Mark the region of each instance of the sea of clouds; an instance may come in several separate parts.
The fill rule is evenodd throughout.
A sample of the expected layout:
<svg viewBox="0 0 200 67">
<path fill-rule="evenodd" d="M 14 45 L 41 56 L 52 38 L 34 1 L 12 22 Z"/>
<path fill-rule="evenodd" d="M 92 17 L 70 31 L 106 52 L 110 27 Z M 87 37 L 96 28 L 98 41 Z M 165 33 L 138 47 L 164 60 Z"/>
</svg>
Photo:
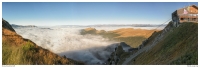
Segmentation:
<svg viewBox="0 0 200 67">
<path fill-rule="evenodd" d="M 116 42 L 110 41 L 100 36 L 94 35 L 80 35 L 80 33 L 81 29 L 85 29 L 87 27 L 52 27 L 48 28 L 36 27 L 14 27 L 15 31 L 23 37 L 31 40 L 37 44 L 37 45 L 49 50 L 61 56 L 65 56 L 64 55 L 68 58 L 75 59 L 73 60 L 81 61 L 87 64 L 104 64 L 110 56 L 110 55 L 114 50 L 118 43 Z M 106 30 L 106 31 L 119 29 L 120 28 L 127 28 L 125 27 L 94 27 L 98 30 Z M 155 29 L 152 27 L 153 28 L 144 27 L 146 28 L 139 27 L 142 29 Z"/>
<path fill-rule="evenodd" d="M 100 36 L 88 35 L 80 35 L 80 30 L 85 28 L 46 28 L 30 27 L 24 28 L 16 27 L 18 28 L 14 28 L 18 34 L 19 34 L 23 37 L 31 40 L 37 44 L 37 45 L 49 50 L 61 56 L 65 56 L 64 55 L 68 58 L 74 59 L 75 60 L 84 62 L 87 64 L 102 64 L 106 62 L 110 55 L 114 50 L 117 44 L 116 42 L 108 41 L 108 39 L 105 39 Z"/>
</svg>

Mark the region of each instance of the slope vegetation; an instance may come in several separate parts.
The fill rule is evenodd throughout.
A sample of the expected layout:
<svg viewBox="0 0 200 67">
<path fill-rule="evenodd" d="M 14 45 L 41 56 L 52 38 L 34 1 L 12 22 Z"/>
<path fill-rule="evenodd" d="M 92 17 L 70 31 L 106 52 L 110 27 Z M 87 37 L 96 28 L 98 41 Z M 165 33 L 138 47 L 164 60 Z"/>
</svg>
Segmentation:
<svg viewBox="0 0 200 67">
<path fill-rule="evenodd" d="M 53 64 L 83 64 L 82 62 L 78 62 L 71 59 L 65 57 L 61 57 L 55 54 L 48 50 L 41 48 L 43 47 L 38 46 L 33 42 L 27 39 L 25 39 L 16 33 L 14 29 L 12 28 L 8 22 L 3 19 L 2 20 L 2 64 L 5 65 L 10 65 L 29 64 L 33 65 L 34 64 L 46 65 Z"/>
<path fill-rule="evenodd" d="M 169 31 L 166 32 L 165 30 L 158 32 L 154 33 L 156 34 L 151 37 L 153 38 L 148 40 L 150 41 L 145 45 L 151 45 L 153 41 L 154 38 L 155 40 L 157 36 L 162 36 L 162 38 L 158 40 L 158 41 L 155 46 L 148 50 L 143 52 L 131 60 L 128 64 L 134 64 L 138 65 L 143 64 L 174 64 L 193 65 L 197 65 L 198 63 L 198 23 L 196 23 L 186 22 L 179 25 L 179 27 L 173 27 L 171 21 L 166 28 L 170 28 Z M 164 35 L 159 35 L 164 32 L 166 34 Z"/>
</svg>

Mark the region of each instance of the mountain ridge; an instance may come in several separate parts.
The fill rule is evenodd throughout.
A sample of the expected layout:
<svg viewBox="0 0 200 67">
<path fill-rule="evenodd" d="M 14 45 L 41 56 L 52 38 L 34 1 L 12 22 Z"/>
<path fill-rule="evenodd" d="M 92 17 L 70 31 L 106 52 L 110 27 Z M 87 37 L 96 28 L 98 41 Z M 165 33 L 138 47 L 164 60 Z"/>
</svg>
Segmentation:
<svg viewBox="0 0 200 67">
<path fill-rule="evenodd" d="M 198 36 L 198 23 L 186 22 L 179 24 L 179 27 L 175 27 L 171 24 L 174 22 L 169 22 L 169 24 L 161 31 L 157 32 L 151 35 L 155 35 L 151 38 L 149 38 L 149 42 L 143 45 L 147 45 L 147 46 L 143 48 L 134 54 L 130 55 L 133 58 L 129 58 L 125 59 L 130 61 L 126 61 L 122 64 L 138 64 L 136 65 L 145 64 L 181 64 L 194 65 L 198 64 L 198 37 L 195 36 Z M 149 46 L 151 47 L 146 47 Z M 143 50 L 145 51 L 142 51 Z"/>
</svg>

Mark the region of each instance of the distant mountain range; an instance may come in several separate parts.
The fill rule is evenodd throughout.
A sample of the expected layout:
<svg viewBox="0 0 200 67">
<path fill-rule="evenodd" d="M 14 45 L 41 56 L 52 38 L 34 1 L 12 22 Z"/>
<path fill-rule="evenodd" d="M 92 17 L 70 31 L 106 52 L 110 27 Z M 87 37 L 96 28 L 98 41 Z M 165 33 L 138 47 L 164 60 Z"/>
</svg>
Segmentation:
<svg viewBox="0 0 200 67">
<path fill-rule="evenodd" d="M 89 25 L 87 26 L 96 27 L 121 27 L 125 26 L 136 27 L 153 27 L 162 26 L 166 26 L 166 24 L 160 25 L 162 24 L 103 24 L 101 25 Z"/>
<path fill-rule="evenodd" d="M 38 27 L 34 25 L 21 25 L 11 24 L 12 27 Z"/>
</svg>

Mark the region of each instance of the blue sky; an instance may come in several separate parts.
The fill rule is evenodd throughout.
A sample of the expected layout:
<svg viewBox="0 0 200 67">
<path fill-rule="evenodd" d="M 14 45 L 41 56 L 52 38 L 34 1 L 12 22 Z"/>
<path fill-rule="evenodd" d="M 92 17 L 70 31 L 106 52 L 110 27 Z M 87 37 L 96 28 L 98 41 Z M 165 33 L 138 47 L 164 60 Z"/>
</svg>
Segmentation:
<svg viewBox="0 0 200 67">
<path fill-rule="evenodd" d="M 177 9 L 193 4 L 198 5 L 198 3 L 196 2 L 2 2 L 2 17 L 10 23 L 12 24 L 27 25 L 49 26 L 58 25 L 83 25 L 104 24 L 160 24 L 166 21 L 171 18 L 171 13 Z"/>
</svg>

